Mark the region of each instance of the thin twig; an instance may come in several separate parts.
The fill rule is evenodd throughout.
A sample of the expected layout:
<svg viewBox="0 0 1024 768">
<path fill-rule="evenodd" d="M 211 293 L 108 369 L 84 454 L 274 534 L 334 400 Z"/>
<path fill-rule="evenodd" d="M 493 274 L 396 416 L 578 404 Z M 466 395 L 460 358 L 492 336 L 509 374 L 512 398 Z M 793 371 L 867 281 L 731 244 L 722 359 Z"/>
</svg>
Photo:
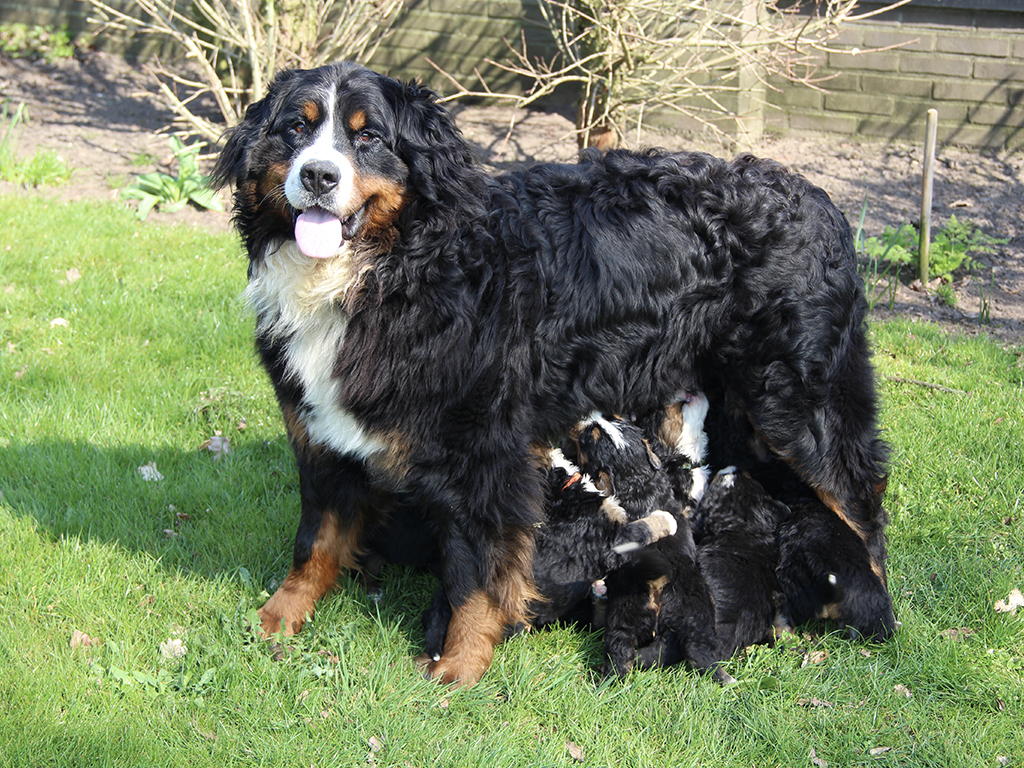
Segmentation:
<svg viewBox="0 0 1024 768">
<path fill-rule="evenodd" d="M 947 387 L 940 385 L 920 380 L 894 376 L 886 376 L 887 381 L 909 384 L 932 389 L 951 394 L 964 395 L 970 394 L 970 392 Z"/>
</svg>

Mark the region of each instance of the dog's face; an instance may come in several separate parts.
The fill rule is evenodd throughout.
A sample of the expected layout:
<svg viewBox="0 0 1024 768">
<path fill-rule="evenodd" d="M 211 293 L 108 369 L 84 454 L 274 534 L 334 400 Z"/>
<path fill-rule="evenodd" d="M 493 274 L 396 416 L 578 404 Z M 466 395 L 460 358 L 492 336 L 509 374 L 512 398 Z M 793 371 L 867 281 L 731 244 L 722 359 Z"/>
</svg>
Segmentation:
<svg viewBox="0 0 1024 768">
<path fill-rule="evenodd" d="M 661 460 L 652 449 L 639 426 L 620 418 L 609 419 L 595 414 L 577 425 L 573 432 L 580 464 L 595 480 L 595 485 L 606 493 L 615 494 L 617 485 L 629 482 L 641 487 L 661 468 Z"/>
<path fill-rule="evenodd" d="M 345 243 L 388 238 L 423 174 L 420 149 L 431 144 L 429 133 L 461 139 L 446 110 L 436 105 L 433 93 L 416 85 L 407 85 L 353 64 L 344 63 L 311 70 L 290 70 L 279 73 L 263 99 L 250 105 L 242 122 L 233 129 L 213 173 L 217 184 L 236 183 L 236 221 L 252 252 L 254 244 L 294 238 L 305 255 L 316 258 L 337 256 Z"/>
</svg>

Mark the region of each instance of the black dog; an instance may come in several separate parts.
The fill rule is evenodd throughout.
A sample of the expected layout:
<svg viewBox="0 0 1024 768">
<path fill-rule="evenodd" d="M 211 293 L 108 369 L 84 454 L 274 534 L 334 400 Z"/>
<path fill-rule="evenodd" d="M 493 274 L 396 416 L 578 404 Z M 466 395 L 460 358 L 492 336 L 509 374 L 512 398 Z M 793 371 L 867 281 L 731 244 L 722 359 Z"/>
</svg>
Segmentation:
<svg viewBox="0 0 1024 768">
<path fill-rule="evenodd" d="M 588 412 L 652 414 L 673 402 L 689 381 L 707 391 L 731 391 L 763 438 L 865 542 L 879 573 L 883 570 L 885 449 L 877 434 L 874 381 L 865 329 L 866 306 L 849 225 L 824 192 L 772 162 L 745 156 L 729 162 L 698 153 L 586 153 L 578 165 L 544 165 L 492 178 L 476 165 L 470 146 L 430 90 L 345 63 L 313 70 L 281 72 L 230 134 L 213 173 L 219 184 L 235 183 L 234 218 L 249 254 L 248 298 L 256 313 L 256 345 L 274 386 L 299 468 L 301 511 L 291 571 L 260 612 L 263 633 L 297 632 L 344 567 L 349 569 L 398 504 L 436 524 L 443 580 L 454 612 L 442 656 L 428 672 L 446 681 L 475 682 L 486 670 L 507 625 L 522 622 L 537 592 L 532 582 L 533 526 L 543 520 L 544 478 L 531 457 L 537 447 L 561 438 Z"/>
<path fill-rule="evenodd" d="M 779 558 L 776 575 L 785 596 L 784 619 L 793 627 L 815 618 L 834 619 L 852 638 L 887 639 L 897 627 L 890 596 L 872 567 L 872 561 L 864 542 L 836 515 L 818 500 L 809 496 L 791 500 L 787 506 L 791 513 L 781 521 L 778 531 Z"/>
<path fill-rule="evenodd" d="M 790 513 L 785 505 L 771 499 L 759 484 L 746 473 L 737 473 L 731 468 L 719 472 L 711 482 L 693 516 L 694 534 L 698 543 L 698 560 L 715 602 L 717 627 L 717 656 L 721 659 L 729 658 L 738 650 L 754 644 L 774 641 L 777 614 L 782 610 L 783 598 L 776 576 L 778 557 L 776 530 L 779 521 Z"/>
<path fill-rule="evenodd" d="M 594 417 L 578 429 L 576 439 L 581 467 L 598 478 L 597 485 L 614 494 L 629 516 L 635 520 L 657 509 L 670 510 L 678 522 L 678 530 L 648 547 L 634 563 L 611 573 L 605 579 L 607 590 L 607 613 L 605 619 L 605 646 L 609 671 L 622 675 L 635 667 L 666 666 L 686 658 L 695 669 L 717 671 L 715 609 L 710 591 L 699 569 L 692 529 L 669 475 L 663 469 L 662 461 L 639 426 L 623 420 Z"/>
</svg>

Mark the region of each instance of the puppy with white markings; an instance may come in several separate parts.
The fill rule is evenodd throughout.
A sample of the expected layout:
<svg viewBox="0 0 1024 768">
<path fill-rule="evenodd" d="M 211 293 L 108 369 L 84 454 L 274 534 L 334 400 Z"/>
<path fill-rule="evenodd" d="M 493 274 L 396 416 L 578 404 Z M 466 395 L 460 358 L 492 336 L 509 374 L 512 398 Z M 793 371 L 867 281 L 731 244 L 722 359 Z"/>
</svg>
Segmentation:
<svg viewBox="0 0 1024 768">
<path fill-rule="evenodd" d="M 602 589 L 594 584 L 608 573 L 631 562 L 631 554 L 666 536 L 677 533 L 676 518 L 664 510 L 654 510 L 640 519 L 631 520 L 615 498 L 597 488 L 590 479 L 558 449 L 550 449 L 545 457 L 548 495 L 545 521 L 537 526 L 532 576 L 542 598 L 530 604 L 530 626 L 537 628 L 556 622 L 593 624 L 591 598 Z M 440 658 L 451 612 L 442 590 L 425 613 L 423 618 L 427 656 Z"/>
<path fill-rule="evenodd" d="M 663 470 L 662 462 L 639 426 L 627 421 L 595 415 L 577 429 L 576 440 L 580 466 L 598 478 L 597 485 L 614 494 L 631 518 L 639 518 L 658 508 L 672 512 L 679 530 L 644 549 L 633 563 L 607 575 L 607 610 L 605 620 L 605 649 L 608 660 L 607 671 L 622 675 L 635 667 L 667 666 L 685 659 L 696 669 L 722 674 L 716 663 L 715 609 L 710 592 L 699 570 L 691 526 L 670 478 Z"/>
</svg>

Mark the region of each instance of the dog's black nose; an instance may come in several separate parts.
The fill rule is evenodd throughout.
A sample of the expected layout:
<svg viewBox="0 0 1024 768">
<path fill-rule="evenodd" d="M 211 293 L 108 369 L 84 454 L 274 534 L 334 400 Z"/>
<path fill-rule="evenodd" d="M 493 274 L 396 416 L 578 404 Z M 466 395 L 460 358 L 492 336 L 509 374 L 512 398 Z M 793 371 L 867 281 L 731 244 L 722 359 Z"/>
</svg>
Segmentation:
<svg viewBox="0 0 1024 768">
<path fill-rule="evenodd" d="M 340 174 L 338 167 L 332 162 L 320 160 L 311 160 L 303 165 L 299 175 L 303 187 L 312 194 L 318 197 L 331 191 L 338 185 Z"/>
</svg>

